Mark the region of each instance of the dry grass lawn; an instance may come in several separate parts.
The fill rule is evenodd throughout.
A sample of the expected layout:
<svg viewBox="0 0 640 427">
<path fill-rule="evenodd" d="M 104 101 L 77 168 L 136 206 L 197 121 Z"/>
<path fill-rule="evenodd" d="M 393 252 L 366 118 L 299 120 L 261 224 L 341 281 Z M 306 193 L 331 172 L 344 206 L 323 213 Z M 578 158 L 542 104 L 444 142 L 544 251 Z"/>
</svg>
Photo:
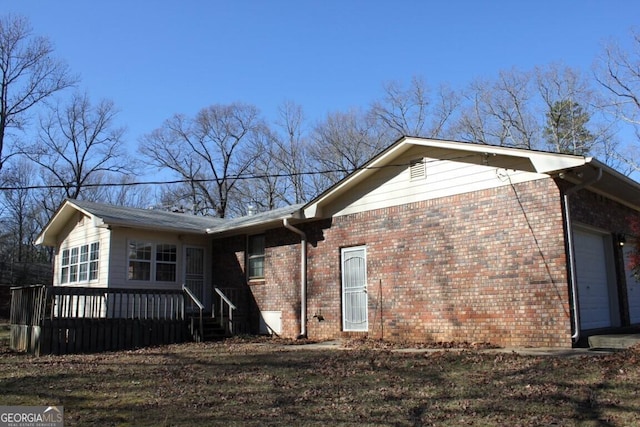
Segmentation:
<svg viewBox="0 0 640 427">
<path fill-rule="evenodd" d="M 2 405 L 64 405 L 66 426 L 427 426 L 550 426 L 640 426 L 640 348 L 608 355 L 564 357 L 538 357 L 473 350 L 448 350 L 406 353 L 365 346 L 349 349 L 315 349 L 298 345 L 283 345 L 235 340 L 217 343 L 186 344 L 105 354 L 34 357 L 0 349 L 0 400 Z"/>
</svg>

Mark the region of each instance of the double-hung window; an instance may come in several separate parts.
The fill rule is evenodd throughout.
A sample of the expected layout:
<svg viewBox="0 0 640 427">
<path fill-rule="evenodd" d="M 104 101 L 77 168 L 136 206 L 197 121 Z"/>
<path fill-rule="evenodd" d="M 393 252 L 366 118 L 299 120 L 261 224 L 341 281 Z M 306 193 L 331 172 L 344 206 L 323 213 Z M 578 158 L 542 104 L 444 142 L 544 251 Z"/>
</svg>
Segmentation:
<svg viewBox="0 0 640 427">
<path fill-rule="evenodd" d="M 260 279 L 264 278 L 265 248 L 265 235 L 263 234 L 257 235 L 249 236 L 248 240 L 247 263 L 247 272 L 249 279 Z"/>
<path fill-rule="evenodd" d="M 60 269 L 60 284 L 85 282 L 99 279 L 98 278 L 99 252 L 99 242 L 83 245 L 62 250 Z"/>
<path fill-rule="evenodd" d="M 173 244 L 156 244 L 151 242 L 137 241 L 130 241 L 128 245 L 128 279 L 136 281 L 146 281 L 175 282 L 177 275 L 177 246 Z"/>
</svg>

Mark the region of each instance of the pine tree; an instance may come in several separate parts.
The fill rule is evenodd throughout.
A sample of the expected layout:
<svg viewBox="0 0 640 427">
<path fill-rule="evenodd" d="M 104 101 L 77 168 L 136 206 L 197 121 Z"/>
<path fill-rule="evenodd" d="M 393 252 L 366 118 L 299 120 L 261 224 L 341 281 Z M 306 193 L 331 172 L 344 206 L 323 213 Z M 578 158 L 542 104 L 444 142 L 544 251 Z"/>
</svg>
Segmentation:
<svg viewBox="0 0 640 427">
<path fill-rule="evenodd" d="M 590 118 L 589 114 L 576 102 L 568 100 L 562 100 L 554 103 L 550 110 L 546 115 L 547 119 L 547 123 L 544 132 L 545 139 L 549 145 L 555 152 L 579 155 L 585 155 L 590 151 L 595 142 L 595 138 L 586 126 Z"/>
</svg>

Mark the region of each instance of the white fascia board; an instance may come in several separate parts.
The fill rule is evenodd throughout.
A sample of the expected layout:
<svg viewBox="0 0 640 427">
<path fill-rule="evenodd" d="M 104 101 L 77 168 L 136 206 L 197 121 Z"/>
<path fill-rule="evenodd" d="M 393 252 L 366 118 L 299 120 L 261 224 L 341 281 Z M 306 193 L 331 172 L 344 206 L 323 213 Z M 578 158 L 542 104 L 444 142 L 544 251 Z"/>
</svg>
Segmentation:
<svg viewBox="0 0 640 427">
<path fill-rule="evenodd" d="M 67 199 L 44 227 L 36 238 L 34 243 L 38 245 L 43 245 L 52 247 L 56 245 L 56 242 L 51 237 L 51 232 L 59 231 L 66 223 L 73 216 L 73 212 L 78 209 L 75 205 L 72 205 Z M 63 225 L 59 225 L 62 220 Z"/>
<path fill-rule="evenodd" d="M 529 159 L 536 172 L 541 173 L 548 173 L 581 166 L 591 161 L 591 158 L 576 155 L 555 153 L 540 151 L 535 151 L 519 148 L 495 146 L 451 141 L 423 139 L 416 139 L 408 138 L 407 141 L 412 144 L 428 147 L 446 148 L 447 149 L 471 152 L 482 154 L 491 154 Z"/>
<path fill-rule="evenodd" d="M 553 153 L 508 147 L 504 147 L 452 141 L 405 137 L 397 142 L 395 146 L 365 164 L 363 169 L 355 172 L 304 207 L 304 218 L 317 218 L 322 216 L 322 206 L 325 202 L 357 185 L 365 178 L 375 172 L 375 168 L 387 164 L 395 157 L 414 146 L 430 147 L 484 155 L 495 155 L 527 159 L 536 173 L 549 173 L 578 167 L 587 163 L 592 159 L 574 155 Z"/>
<path fill-rule="evenodd" d="M 587 158 L 580 156 L 563 155 L 559 154 L 535 153 L 530 158 L 531 162 L 538 173 L 550 173 L 579 167 L 591 162 L 591 158 Z"/>
<path fill-rule="evenodd" d="M 310 203 L 304 206 L 302 210 L 304 218 L 308 219 L 322 217 L 322 210 L 321 206 L 324 201 L 332 198 L 337 193 L 341 193 L 357 185 L 364 179 L 375 172 L 376 168 L 388 163 L 387 159 L 396 157 L 411 148 L 415 139 L 406 137 L 396 142 L 396 144 L 364 164 L 360 170 L 354 172 L 320 195 Z"/>
</svg>

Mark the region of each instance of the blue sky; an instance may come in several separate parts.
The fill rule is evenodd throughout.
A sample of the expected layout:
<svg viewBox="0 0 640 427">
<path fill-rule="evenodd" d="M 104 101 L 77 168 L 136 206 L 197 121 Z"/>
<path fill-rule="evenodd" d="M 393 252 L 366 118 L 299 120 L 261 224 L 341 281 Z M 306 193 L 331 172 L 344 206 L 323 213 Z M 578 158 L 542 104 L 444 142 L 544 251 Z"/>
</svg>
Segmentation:
<svg viewBox="0 0 640 427">
<path fill-rule="evenodd" d="M 178 112 L 192 115 L 207 105 L 240 101 L 258 106 L 269 120 L 275 117 L 278 106 L 287 99 L 302 105 L 311 125 L 329 112 L 364 106 L 381 95 L 382 83 L 393 80 L 409 83 L 412 76 L 422 76 L 432 88 L 444 82 L 460 88 L 478 77 L 494 78 L 500 70 L 514 68 L 525 70 L 557 61 L 588 72 L 603 43 L 609 40 L 627 41 L 630 28 L 640 24 L 640 2 L 636 0 L 456 0 L 438 1 L 318 0 L 227 1 L 103 0 L 0 0 L 0 13 L 22 14 L 30 19 L 35 33 L 50 37 L 58 53 L 82 79 L 81 85 L 94 101 L 108 97 L 120 110 L 120 123 L 129 129 L 127 137 L 132 148 L 140 136 L 160 126 L 165 119 Z"/>
</svg>

